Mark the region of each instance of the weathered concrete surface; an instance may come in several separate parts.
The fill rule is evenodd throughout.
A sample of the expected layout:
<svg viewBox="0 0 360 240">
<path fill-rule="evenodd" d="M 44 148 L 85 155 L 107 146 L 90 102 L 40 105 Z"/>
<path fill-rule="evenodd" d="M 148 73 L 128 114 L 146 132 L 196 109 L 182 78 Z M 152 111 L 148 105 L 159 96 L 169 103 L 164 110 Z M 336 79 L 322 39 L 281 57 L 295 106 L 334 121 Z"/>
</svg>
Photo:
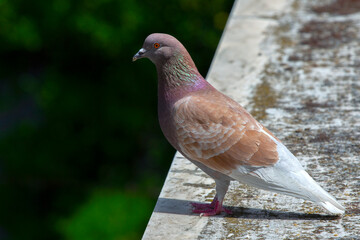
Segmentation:
<svg viewBox="0 0 360 240">
<path fill-rule="evenodd" d="M 214 195 L 214 181 L 179 154 L 176 155 L 143 239 L 360 239 L 360 63 L 360 4 L 355 1 L 345 0 L 335 1 L 254 1 L 238 0 L 235 4 L 209 73 L 208 80 L 218 88 L 244 105 L 259 120 L 287 145 L 316 181 L 339 200 L 346 208 L 346 214 L 341 218 L 331 216 L 315 205 L 306 201 L 245 186 L 237 182 L 233 182 L 225 198 L 225 205 L 229 205 L 234 214 L 211 217 L 200 217 L 191 211 L 190 201 L 211 201 Z"/>
</svg>

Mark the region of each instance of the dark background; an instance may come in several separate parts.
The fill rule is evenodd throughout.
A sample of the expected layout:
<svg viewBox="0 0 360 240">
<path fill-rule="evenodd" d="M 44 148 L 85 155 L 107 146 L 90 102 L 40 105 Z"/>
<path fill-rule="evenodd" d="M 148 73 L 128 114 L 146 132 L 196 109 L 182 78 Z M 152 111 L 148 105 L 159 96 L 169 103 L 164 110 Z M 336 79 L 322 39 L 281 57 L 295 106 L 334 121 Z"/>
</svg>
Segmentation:
<svg viewBox="0 0 360 240">
<path fill-rule="evenodd" d="M 137 239 L 141 237 L 152 211 L 175 152 L 162 135 L 157 120 L 157 79 L 155 67 L 148 59 L 131 63 L 132 56 L 140 49 L 147 35 L 154 32 L 164 32 L 175 36 L 185 45 L 195 61 L 200 72 L 205 76 L 220 38 L 233 2 L 229 0 L 189 0 L 171 1 L 155 0 L 149 1 L 127 0 L 36 0 L 0 0 L 0 239 Z"/>
</svg>

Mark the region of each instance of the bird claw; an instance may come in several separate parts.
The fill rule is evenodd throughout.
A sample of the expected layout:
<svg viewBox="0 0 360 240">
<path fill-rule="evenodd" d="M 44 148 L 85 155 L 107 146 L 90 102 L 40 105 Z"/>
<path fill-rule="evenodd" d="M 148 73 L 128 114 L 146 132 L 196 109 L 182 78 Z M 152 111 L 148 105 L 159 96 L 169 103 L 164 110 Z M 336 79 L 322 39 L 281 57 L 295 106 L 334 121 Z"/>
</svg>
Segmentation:
<svg viewBox="0 0 360 240">
<path fill-rule="evenodd" d="M 220 202 L 216 199 L 214 199 L 212 203 L 208 204 L 195 203 L 191 203 L 194 208 L 193 211 L 195 213 L 200 213 L 200 216 L 212 216 L 220 214 L 222 212 L 224 212 L 228 214 L 232 214 L 232 211 L 229 210 L 223 207 L 221 202 Z"/>
</svg>

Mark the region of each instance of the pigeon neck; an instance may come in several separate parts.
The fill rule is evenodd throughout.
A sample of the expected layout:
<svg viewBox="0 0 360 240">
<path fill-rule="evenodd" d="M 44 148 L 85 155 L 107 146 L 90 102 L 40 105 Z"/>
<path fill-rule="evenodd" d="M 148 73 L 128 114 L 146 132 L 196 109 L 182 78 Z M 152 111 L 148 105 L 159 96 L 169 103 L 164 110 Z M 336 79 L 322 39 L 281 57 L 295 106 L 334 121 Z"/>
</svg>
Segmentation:
<svg viewBox="0 0 360 240">
<path fill-rule="evenodd" d="M 203 78 L 199 73 L 193 61 L 187 52 L 183 53 L 179 52 L 161 64 L 157 66 L 158 73 L 160 82 L 158 83 L 165 85 L 169 89 L 177 89 L 180 87 L 189 87 L 197 85 L 197 81 L 201 81 Z"/>
</svg>

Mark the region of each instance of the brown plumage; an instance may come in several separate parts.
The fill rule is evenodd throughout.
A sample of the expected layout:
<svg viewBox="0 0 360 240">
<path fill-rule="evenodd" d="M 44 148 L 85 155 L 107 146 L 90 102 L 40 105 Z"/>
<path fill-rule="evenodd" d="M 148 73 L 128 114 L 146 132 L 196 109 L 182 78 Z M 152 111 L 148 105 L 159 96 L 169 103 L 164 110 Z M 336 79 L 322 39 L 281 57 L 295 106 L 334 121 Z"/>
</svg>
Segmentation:
<svg viewBox="0 0 360 240">
<path fill-rule="evenodd" d="M 174 122 L 179 150 L 186 156 L 192 156 L 191 159 L 198 161 L 217 171 L 228 174 L 239 165 L 262 166 L 267 166 L 275 164 L 278 160 L 277 145 L 269 136 L 262 132 L 263 126 L 259 123 L 244 109 L 231 99 L 219 92 L 197 91 L 190 94 L 176 102 L 173 109 Z"/>
</svg>

